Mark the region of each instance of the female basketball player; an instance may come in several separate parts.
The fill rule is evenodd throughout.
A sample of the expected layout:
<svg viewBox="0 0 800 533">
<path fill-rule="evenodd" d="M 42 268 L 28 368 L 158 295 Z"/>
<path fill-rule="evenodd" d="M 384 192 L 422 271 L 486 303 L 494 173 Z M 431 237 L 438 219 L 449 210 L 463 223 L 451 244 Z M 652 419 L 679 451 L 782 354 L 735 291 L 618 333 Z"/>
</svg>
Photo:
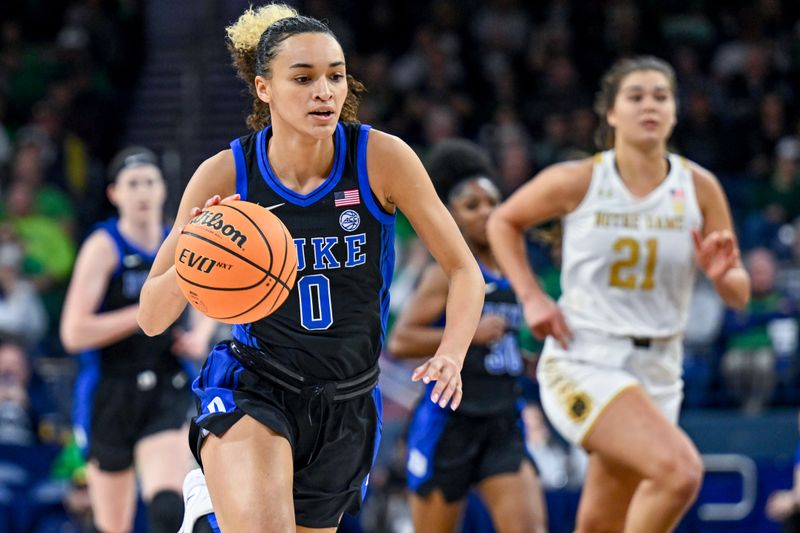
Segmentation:
<svg viewBox="0 0 800 533">
<path fill-rule="evenodd" d="M 88 461 L 88 483 L 95 529 L 107 533 L 132 531 L 137 492 L 136 471 L 139 475 L 142 496 L 147 504 L 151 532 L 174 533 L 180 525 L 183 504 L 180 492 L 182 480 L 190 467 L 191 457 L 185 451 L 187 415 L 191 406 L 189 379 L 172 348 L 172 335 L 150 338 L 140 332 L 136 319 L 140 290 L 167 231 L 162 221 L 165 185 L 154 155 L 144 148 L 130 148 L 119 153 L 111 163 L 108 195 L 120 215 L 98 225 L 80 249 L 62 313 L 61 332 L 62 342 L 68 351 L 81 353 L 82 368 L 76 385 L 75 422 L 78 442 L 86 449 Z"/>
<path fill-rule="evenodd" d="M 498 532 L 537 532 L 545 530 L 545 506 L 532 462 L 526 452 L 518 403 L 520 392 L 516 378 L 524 371 L 517 336 L 523 324 L 522 310 L 508 282 L 501 274 L 489 247 L 485 229 L 488 218 L 500 201 L 500 192 L 488 176 L 493 174 L 488 157 L 479 147 L 467 141 L 446 141 L 433 149 L 426 166 L 440 196 L 446 204 L 479 264 L 486 284 L 483 314 L 468 352 L 462 373 L 465 397 L 456 413 L 424 400 L 415 407 L 408 432 L 407 477 L 415 532 L 454 532 L 465 497 L 471 486 L 475 486 L 488 508 Z M 397 357 L 425 357 L 434 352 L 442 338 L 449 281 L 440 266 L 434 264 L 426 269 L 417 288 L 403 308 L 388 343 L 388 350 Z"/>
<path fill-rule="evenodd" d="M 619 60 L 604 77 L 595 108 L 609 128 L 606 146 L 613 147 L 591 159 L 550 166 L 514 194 L 489 220 L 489 238 L 499 263 L 523 303 L 526 321 L 536 334 L 547 339 L 537 371 L 542 403 L 550 420 L 567 439 L 582 445 L 592 454 L 577 519 L 577 531 L 662 532 L 672 530 L 695 498 L 702 479 L 702 465 L 697 450 L 676 424 L 682 393 L 681 340 L 696 264 L 713 283 L 726 304 L 739 309 L 749 300 L 749 278 L 741 266 L 727 201 L 718 181 L 707 171 L 667 151 L 667 141 L 676 122 L 676 83 L 671 66 L 653 57 Z M 529 227 L 559 216 L 563 223 L 562 296 L 557 307 L 539 288 L 525 259 L 522 234 Z"/>
<path fill-rule="evenodd" d="M 179 230 L 201 206 L 219 203 L 221 197 L 239 198 L 271 207 L 293 235 L 298 256 L 298 281 L 285 303 L 268 318 L 232 328 L 233 341 L 215 346 L 194 386 L 200 410 L 192 430 L 197 436 L 195 454 L 201 460 L 215 513 L 195 527 L 218 527 L 223 531 L 279 531 L 334 530 L 344 511 L 356 512 L 361 504 L 380 434 L 380 398 L 376 388 L 378 357 L 382 346 L 392 271 L 394 211 L 402 208 L 449 277 L 452 289 L 447 303 L 448 325 L 434 356 L 416 370 L 411 378 L 436 383 L 430 400 L 455 409 L 461 400 L 460 368 L 480 316 L 484 286 L 480 271 L 445 207 L 440 203 L 421 163 L 409 147 L 399 139 L 355 123 L 358 92 L 364 87 L 347 75 L 343 50 L 327 26 L 282 5 L 269 5 L 244 14 L 228 31 L 230 49 L 241 78 L 247 83 L 255 102 L 248 123 L 254 133 L 233 141 L 230 148 L 202 163 L 185 190 L 172 234 L 162 246 L 142 294 L 139 322 L 148 334 L 158 334 L 175 320 L 187 302 L 177 286 L 173 258 Z"/>
</svg>

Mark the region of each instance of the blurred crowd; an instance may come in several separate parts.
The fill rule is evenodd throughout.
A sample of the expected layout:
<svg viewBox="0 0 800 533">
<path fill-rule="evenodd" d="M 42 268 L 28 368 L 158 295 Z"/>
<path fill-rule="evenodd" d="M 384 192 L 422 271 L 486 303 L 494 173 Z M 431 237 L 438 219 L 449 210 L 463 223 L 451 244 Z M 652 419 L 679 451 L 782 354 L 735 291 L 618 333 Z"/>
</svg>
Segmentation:
<svg viewBox="0 0 800 533">
<path fill-rule="evenodd" d="M 725 309 L 705 280 L 698 278 L 686 340 L 686 407 L 736 408 L 750 413 L 800 403 L 800 361 L 798 357 L 800 282 L 800 3 L 788 0 L 604 1 L 441 0 L 396 2 L 389 0 L 309 0 L 296 3 L 302 13 L 326 20 L 345 47 L 349 71 L 368 86 L 359 112 L 362 121 L 403 137 L 423 159 L 431 146 L 448 137 L 468 137 L 490 150 L 506 195 L 550 163 L 588 156 L 595 152 L 593 99 L 601 74 L 617 56 L 652 52 L 675 66 L 679 83 L 679 121 L 671 142 L 674 150 L 715 172 L 729 196 L 745 262 L 753 281 L 753 301 L 741 313 Z M 158 3 L 139 0 L 32 1 L 0 3 L 0 457 L 8 446 L 45 446 L 60 454 L 49 471 L 37 473 L 43 482 L 59 481 L 61 493 L 80 512 L 80 464 L 69 441 L 69 405 L 74 364 L 61 347 L 57 334 L 60 309 L 77 247 L 91 225 L 110 214 L 105 195 L 105 164 L 120 146 L 135 82 L 146 59 L 143 46 L 145 5 L 157 10 Z M 533 429 L 530 445 L 545 464 L 542 480 L 557 488 L 573 484 L 582 466 L 581 456 L 554 436 L 533 403 L 526 420 Z M 391 493 L 402 494 L 403 455 L 400 446 L 382 450 L 384 467 L 373 478 L 386 505 L 374 506 L 365 520 L 386 523 L 394 513 L 402 531 L 402 506 L 391 507 Z M 398 264 L 393 292 L 393 307 L 399 309 L 427 259 L 407 224 L 398 227 Z M 403 421 L 417 391 L 402 383 L 408 367 L 386 358 L 387 434 L 401 435 Z M 530 238 L 530 256 L 549 291 L 557 293 L 559 249 L 551 237 L 537 233 Z M 24 486 L 53 499 L 53 493 L 1 465 L 0 470 L 0 517 L 15 495 L 8 487 Z M 532 370 L 539 345 L 527 338 Z M 526 383 L 532 403 L 536 396 L 535 382 Z M 32 520 L 33 512 L 15 515 L 14 520 Z"/>
</svg>

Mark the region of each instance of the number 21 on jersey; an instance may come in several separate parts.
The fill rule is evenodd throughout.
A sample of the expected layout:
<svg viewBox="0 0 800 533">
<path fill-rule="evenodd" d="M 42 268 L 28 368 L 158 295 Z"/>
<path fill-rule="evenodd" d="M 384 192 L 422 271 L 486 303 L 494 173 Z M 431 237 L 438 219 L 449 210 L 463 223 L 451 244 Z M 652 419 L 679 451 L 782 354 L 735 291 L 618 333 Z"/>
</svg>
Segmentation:
<svg viewBox="0 0 800 533">
<path fill-rule="evenodd" d="M 644 273 L 640 276 L 638 272 L 640 263 L 642 259 L 642 246 L 638 240 L 628 237 L 623 237 L 615 241 L 612 247 L 613 251 L 618 259 L 612 263 L 609 272 L 609 286 L 632 290 L 637 288 L 645 291 L 654 289 L 654 274 L 658 254 L 657 239 L 653 238 L 646 240 L 644 244 Z"/>
</svg>

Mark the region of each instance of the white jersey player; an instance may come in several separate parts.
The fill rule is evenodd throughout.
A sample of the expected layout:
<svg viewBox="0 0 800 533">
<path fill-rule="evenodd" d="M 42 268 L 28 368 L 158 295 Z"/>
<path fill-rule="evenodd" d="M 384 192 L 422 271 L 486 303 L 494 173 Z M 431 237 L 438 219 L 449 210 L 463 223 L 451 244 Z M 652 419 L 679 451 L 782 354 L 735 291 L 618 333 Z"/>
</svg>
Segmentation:
<svg viewBox="0 0 800 533">
<path fill-rule="evenodd" d="M 576 531 L 666 532 L 672 530 L 697 496 L 703 469 L 697 450 L 676 423 L 682 395 L 681 340 L 696 268 L 705 273 L 728 305 L 741 309 L 749 300 L 749 278 L 741 265 L 727 201 L 718 181 L 707 171 L 667 151 L 666 144 L 676 121 L 676 84 L 673 69 L 666 63 L 650 56 L 619 60 L 604 77 L 596 106 L 605 130 L 602 141 L 610 149 L 590 159 L 548 167 L 508 199 L 490 218 L 489 237 L 497 259 L 524 305 L 526 321 L 539 338 L 547 337 L 537 371 L 542 404 L 549 418 L 565 438 L 582 445 L 592 454 L 578 512 Z M 526 258 L 522 235 L 527 228 L 560 217 L 563 227 L 562 298 L 557 305 L 540 290 Z"/>
</svg>

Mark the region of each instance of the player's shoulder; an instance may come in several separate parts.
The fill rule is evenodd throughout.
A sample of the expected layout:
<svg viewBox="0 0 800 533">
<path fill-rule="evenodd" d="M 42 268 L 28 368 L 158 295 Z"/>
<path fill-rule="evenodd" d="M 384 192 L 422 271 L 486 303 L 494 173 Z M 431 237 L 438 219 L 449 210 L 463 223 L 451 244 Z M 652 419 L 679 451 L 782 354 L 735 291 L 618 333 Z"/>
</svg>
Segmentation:
<svg viewBox="0 0 800 533">
<path fill-rule="evenodd" d="M 116 220 L 111 219 L 106 221 L 96 224 L 92 229 L 82 244 L 82 249 L 98 249 L 113 250 L 115 246 L 114 234 L 115 230 Z"/>
<path fill-rule="evenodd" d="M 199 167 L 210 167 L 215 168 L 223 166 L 228 167 L 234 163 L 234 155 L 232 149 L 228 148 L 220 151 L 204 160 Z"/>
<path fill-rule="evenodd" d="M 192 178 L 190 183 L 196 186 L 199 183 L 204 192 L 200 196 L 210 197 L 211 194 L 216 193 L 228 195 L 235 192 L 236 165 L 232 149 L 225 149 L 206 159 L 199 165 Z"/>
<path fill-rule="evenodd" d="M 701 165 L 689 159 L 681 157 L 681 163 L 685 165 L 690 172 L 696 193 L 701 198 L 708 194 L 721 188 L 718 178 L 712 172 Z"/>
<path fill-rule="evenodd" d="M 569 213 L 578 207 L 585 197 L 590 187 L 595 166 L 600 160 L 596 157 L 588 157 L 581 159 L 562 162 L 551 165 L 540 172 L 534 177 L 534 181 L 538 181 L 549 190 L 557 193 L 558 201 L 563 203 L 562 208 L 565 213 Z"/>
<path fill-rule="evenodd" d="M 81 246 L 79 255 L 87 261 L 90 261 L 99 267 L 115 265 L 118 261 L 118 252 L 114 237 L 111 233 L 111 228 L 105 224 L 97 226 L 87 237 Z"/>
<path fill-rule="evenodd" d="M 402 157 L 403 154 L 414 153 L 409 145 L 399 137 L 377 129 L 373 128 L 369 130 L 369 136 L 367 144 L 369 155 L 382 158 L 393 158 Z"/>
<path fill-rule="evenodd" d="M 539 176 L 546 175 L 553 179 L 562 179 L 574 182 L 588 181 L 591 179 L 595 165 L 600 162 L 600 154 L 580 159 L 561 162 L 553 164 L 549 166 L 539 173 Z"/>
</svg>

